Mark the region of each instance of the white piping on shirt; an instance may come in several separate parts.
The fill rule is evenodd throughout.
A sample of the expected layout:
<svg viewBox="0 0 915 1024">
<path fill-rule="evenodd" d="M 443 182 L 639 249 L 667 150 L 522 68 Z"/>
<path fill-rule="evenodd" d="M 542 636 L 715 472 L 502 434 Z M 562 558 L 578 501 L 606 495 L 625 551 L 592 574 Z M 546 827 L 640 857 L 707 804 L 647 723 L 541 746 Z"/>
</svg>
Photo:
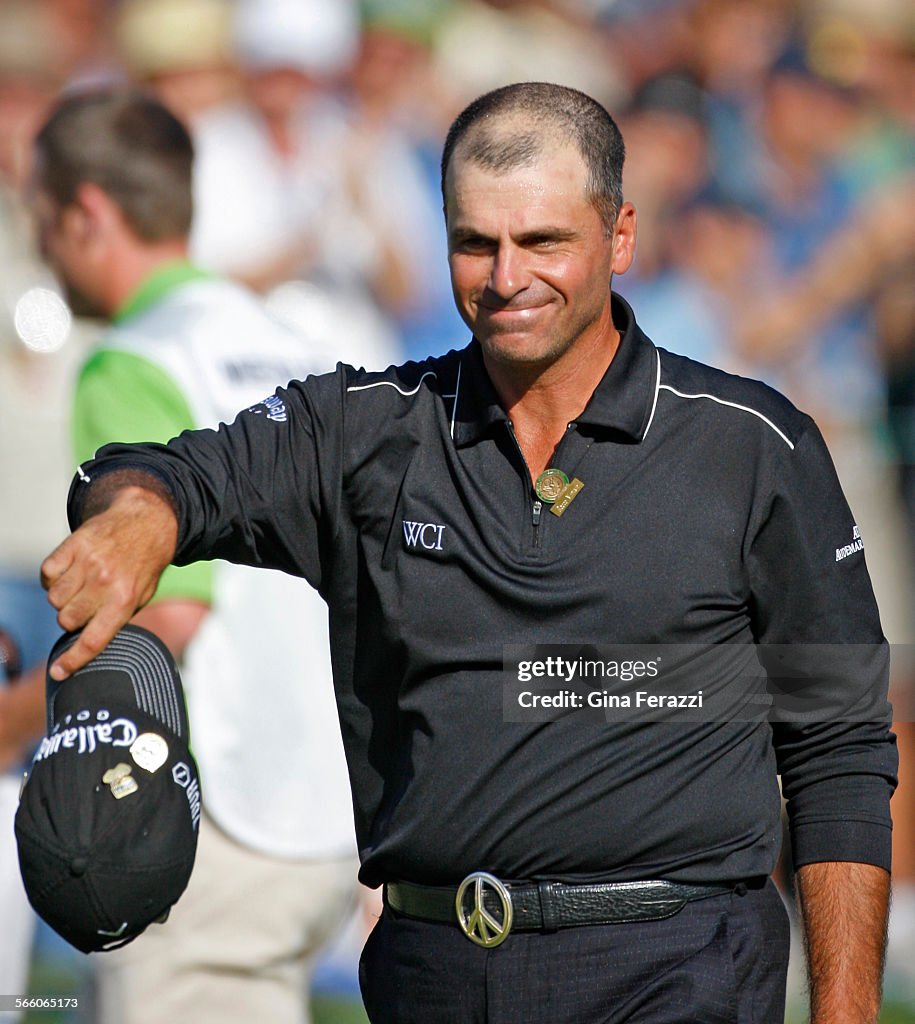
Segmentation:
<svg viewBox="0 0 915 1024">
<path fill-rule="evenodd" d="M 653 421 L 656 412 L 660 383 L 660 374 L 661 368 L 660 359 L 660 355 L 656 350 L 656 357 L 657 363 L 655 389 L 653 402 L 648 422 L 642 436 L 642 441 L 646 437 Z"/>
<path fill-rule="evenodd" d="M 347 388 L 347 392 L 365 390 L 381 386 L 390 386 L 406 397 L 412 396 L 417 393 L 426 377 L 438 377 L 434 371 L 426 371 L 421 377 L 415 388 L 411 390 L 403 390 L 394 383 L 389 381 L 381 381 L 363 385 L 355 385 Z M 462 361 L 459 361 L 454 395 L 443 395 L 442 397 L 449 398 L 453 397 L 454 401 L 450 426 L 450 435 L 453 440 L 458 398 L 460 388 Z"/>
<path fill-rule="evenodd" d="M 452 414 L 450 428 L 450 436 L 453 441 L 456 415 L 460 385 L 462 365 L 462 360 L 459 360 L 458 371 L 456 381 Z"/>
<path fill-rule="evenodd" d="M 659 383 L 658 390 L 663 389 L 685 399 L 707 399 L 722 405 L 755 415 L 765 423 L 793 450 L 795 446 L 792 442 L 775 424 L 759 411 L 741 404 L 725 400 L 710 394 L 704 393 L 690 394 L 681 392 L 669 385 Z M 647 427 L 643 439 L 647 433 Z"/>
<path fill-rule="evenodd" d="M 643 441 L 647 436 L 656 412 L 659 393 L 661 389 L 668 391 L 677 396 L 686 399 L 707 399 L 722 405 L 755 415 L 765 423 L 793 450 L 795 446 L 791 441 L 773 422 L 760 412 L 750 407 L 722 399 L 707 393 L 690 394 L 679 391 L 670 385 L 660 383 L 660 355 L 656 353 L 657 361 L 655 392 L 648 423 L 642 436 Z M 427 376 L 437 377 L 435 371 L 428 371 L 422 375 L 414 390 L 403 390 L 391 381 L 381 381 L 368 384 L 348 387 L 347 392 L 365 390 L 380 386 L 391 386 L 406 398 L 416 394 Z M 451 436 L 453 440 L 461 376 L 462 360 L 458 367 L 450 429 Z"/>
<path fill-rule="evenodd" d="M 390 381 L 380 381 L 364 385 L 355 385 L 347 388 L 347 392 L 365 390 L 381 386 L 391 386 L 402 395 L 408 397 L 416 394 L 419 390 L 424 379 L 429 376 L 438 377 L 434 371 L 427 371 L 421 377 L 415 388 L 411 390 L 403 390 L 394 383 Z"/>
</svg>

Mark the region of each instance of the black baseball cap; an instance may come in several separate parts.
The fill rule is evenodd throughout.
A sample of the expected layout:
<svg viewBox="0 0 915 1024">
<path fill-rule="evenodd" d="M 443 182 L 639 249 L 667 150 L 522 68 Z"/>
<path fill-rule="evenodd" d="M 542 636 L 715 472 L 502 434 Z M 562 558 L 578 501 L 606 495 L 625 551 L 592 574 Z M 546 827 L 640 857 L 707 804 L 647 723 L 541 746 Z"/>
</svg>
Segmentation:
<svg viewBox="0 0 915 1024">
<path fill-rule="evenodd" d="M 77 949 L 87 952 L 116 948 L 135 938 L 152 922 L 163 919 L 187 886 L 195 858 L 200 812 L 200 790 L 196 764 L 190 752 L 188 722 L 180 676 L 169 651 L 154 633 L 128 624 L 96 658 L 61 683 L 47 677 L 47 735 L 40 744 L 23 785 L 15 825 L 21 874 L 30 903 L 43 920 Z M 68 632 L 57 641 L 50 654 L 50 665 L 75 641 L 78 634 Z"/>
</svg>

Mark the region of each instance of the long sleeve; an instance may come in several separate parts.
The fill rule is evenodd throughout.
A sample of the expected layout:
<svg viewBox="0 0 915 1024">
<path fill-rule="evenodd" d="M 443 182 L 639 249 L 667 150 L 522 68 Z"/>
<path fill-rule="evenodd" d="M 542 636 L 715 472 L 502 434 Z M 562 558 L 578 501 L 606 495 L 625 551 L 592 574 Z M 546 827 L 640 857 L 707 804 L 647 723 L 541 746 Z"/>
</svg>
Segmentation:
<svg viewBox="0 0 915 1024">
<path fill-rule="evenodd" d="M 72 528 L 79 524 L 86 483 L 101 474 L 128 467 L 156 475 L 171 492 L 179 519 L 178 546 L 174 560 L 179 566 L 202 559 L 222 558 L 234 563 L 275 568 L 303 577 L 320 589 L 322 577 L 321 534 L 332 529 L 333 514 L 323 515 L 339 485 L 339 467 L 333 472 L 340 448 L 338 410 L 341 402 L 334 400 L 343 380 L 342 372 L 293 384 L 240 414 L 233 423 L 211 430 L 186 431 L 166 444 L 108 445 L 99 450 L 94 460 L 84 464 L 72 487 L 67 508 Z M 330 409 L 330 415 L 322 416 L 315 408 Z M 324 402 L 317 401 L 317 392 L 323 392 Z"/>
<path fill-rule="evenodd" d="M 768 470 L 768 495 L 750 544 L 748 561 L 753 599 L 754 627 L 762 659 L 773 681 L 774 706 L 771 717 L 777 762 L 788 807 L 795 866 L 821 861 L 859 861 L 889 868 L 891 823 L 889 801 L 896 784 L 897 756 L 887 695 L 889 654 L 865 564 L 862 541 L 840 487 L 827 448 L 811 420 L 791 451 L 784 447 Z"/>
</svg>

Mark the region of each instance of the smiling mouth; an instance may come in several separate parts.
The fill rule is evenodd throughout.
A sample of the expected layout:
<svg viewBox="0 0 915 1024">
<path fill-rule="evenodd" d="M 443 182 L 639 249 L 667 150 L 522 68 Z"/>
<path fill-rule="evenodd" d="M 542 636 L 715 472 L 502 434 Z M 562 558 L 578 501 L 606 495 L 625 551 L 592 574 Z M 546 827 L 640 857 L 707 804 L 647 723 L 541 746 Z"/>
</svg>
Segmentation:
<svg viewBox="0 0 915 1024">
<path fill-rule="evenodd" d="M 479 308 L 488 315 L 497 315 L 501 314 L 505 315 L 531 313 L 544 308 L 544 304 L 527 305 L 522 307 L 496 306 L 480 304 Z"/>
</svg>

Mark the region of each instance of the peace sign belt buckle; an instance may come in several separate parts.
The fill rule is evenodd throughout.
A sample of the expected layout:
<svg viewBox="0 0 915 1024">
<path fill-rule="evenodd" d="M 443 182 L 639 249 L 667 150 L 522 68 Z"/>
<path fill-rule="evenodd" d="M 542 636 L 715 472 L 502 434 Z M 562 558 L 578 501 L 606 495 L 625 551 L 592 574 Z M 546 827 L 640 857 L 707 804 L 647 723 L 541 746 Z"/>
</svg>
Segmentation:
<svg viewBox="0 0 915 1024">
<path fill-rule="evenodd" d="M 497 947 L 506 939 L 512 927 L 513 907 L 509 890 L 498 878 L 486 872 L 479 871 L 470 873 L 459 885 L 455 902 L 457 921 L 464 935 L 477 945 L 487 948 Z M 489 892 L 495 893 L 499 906 L 498 910 L 487 908 L 485 895 Z"/>
</svg>

